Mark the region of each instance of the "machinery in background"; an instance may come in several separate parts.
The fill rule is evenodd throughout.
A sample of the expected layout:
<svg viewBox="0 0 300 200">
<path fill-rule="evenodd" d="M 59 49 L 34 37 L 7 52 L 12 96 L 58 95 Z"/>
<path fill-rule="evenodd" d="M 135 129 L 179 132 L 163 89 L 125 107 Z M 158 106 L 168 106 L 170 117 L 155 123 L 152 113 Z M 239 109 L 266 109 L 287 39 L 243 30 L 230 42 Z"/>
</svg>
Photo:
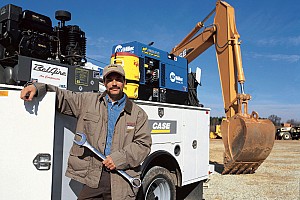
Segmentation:
<svg viewBox="0 0 300 200">
<path fill-rule="evenodd" d="M 210 120 L 210 139 L 221 139 L 222 137 L 221 129 L 221 125 L 222 121 L 226 120 L 226 118 L 222 117 L 223 118 L 219 117 L 211 117 Z"/>
<path fill-rule="evenodd" d="M 215 130 L 210 130 L 210 139 L 218 139 L 222 138 L 221 129 L 221 125 L 216 125 L 216 127 L 215 125 L 213 129 Z"/>
<path fill-rule="evenodd" d="M 0 83 L 14 85 L 23 85 L 28 81 L 38 81 L 46 83 L 50 83 L 64 89 L 69 89 L 77 91 L 98 91 L 99 85 L 99 73 L 97 72 L 82 68 L 86 62 L 86 42 L 85 33 L 76 25 L 65 25 L 65 22 L 71 20 L 71 13 L 62 10 L 56 11 L 55 18 L 60 21 L 57 26 L 52 27 L 52 20 L 48 17 L 29 10 L 22 10 L 22 8 L 12 4 L 9 4 L 0 8 Z"/>
<path fill-rule="evenodd" d="M 300 137 L 300 127 L 298 126 L 293 126 L 295 127 L 289 126 L 285 126 L 278 128 L 276 131 L 276 138 L 279 139 L 287 140 L 296 139 L 298 140 Z"/>
</svg>

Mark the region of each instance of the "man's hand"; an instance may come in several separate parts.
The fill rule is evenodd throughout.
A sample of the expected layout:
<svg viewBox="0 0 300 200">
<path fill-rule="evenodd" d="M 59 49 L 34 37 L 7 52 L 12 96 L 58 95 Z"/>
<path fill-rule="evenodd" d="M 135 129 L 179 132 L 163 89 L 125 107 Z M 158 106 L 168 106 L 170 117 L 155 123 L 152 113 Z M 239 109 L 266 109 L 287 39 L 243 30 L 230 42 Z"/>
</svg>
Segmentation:
<svg viewBox="0 0 300 200">
<path fill-rule="evenodd" d="M 108 155 L 104 161 L 102 162 L 104 166 L 110 170 L 114 170 L 116 167 L 111 157 Z"/>
<path fill-rule="evenodd" d="M 37 91 L 36 87 L 34 85 L 30 85 L 26 87 L 21 90 L 20 97 L 22 99 L 25 101 L 32 101 L 33 98 Z"/>
</svg>

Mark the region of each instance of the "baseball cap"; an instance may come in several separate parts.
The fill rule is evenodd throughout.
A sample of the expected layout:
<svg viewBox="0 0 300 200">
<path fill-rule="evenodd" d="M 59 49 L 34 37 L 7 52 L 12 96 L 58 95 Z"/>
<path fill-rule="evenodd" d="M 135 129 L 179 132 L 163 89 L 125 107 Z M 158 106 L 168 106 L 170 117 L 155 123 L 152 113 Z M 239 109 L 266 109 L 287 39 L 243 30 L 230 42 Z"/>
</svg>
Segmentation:
<svg viewBox="0 0 300 200">
<path fill-rule="evenodd" d="M 117 73 L 125 77 L 125 72 L 122 66 L 117 64 L 109 64 L 111 65 L 107 65 L 103 70 L 103 78 L 104 78 L 108 75 L 113 72 Z"/>
</svg>

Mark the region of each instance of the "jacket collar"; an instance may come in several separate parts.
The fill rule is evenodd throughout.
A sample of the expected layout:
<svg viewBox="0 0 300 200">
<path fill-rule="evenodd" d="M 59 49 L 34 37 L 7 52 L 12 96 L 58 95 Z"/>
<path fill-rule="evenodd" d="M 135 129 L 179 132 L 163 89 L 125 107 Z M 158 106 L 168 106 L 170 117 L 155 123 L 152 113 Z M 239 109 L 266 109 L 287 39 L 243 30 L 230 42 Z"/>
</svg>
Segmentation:
<svg viewBox="0 0 300 200">
<path fill-rule="evenodd" d="M 126 96 L 125 105 L 124 109 L 127 113 L 131 114 L 132 109 L 133 105 L 132 101 L 129 99 L 127 95 Z M 105 97 L 107 93 L 107 91 L 105 91 L 100 95 L 99 100 L 101 102 L 103 101 L 105 105 L 106 106 L 107 106 L 107 102 L 105 98 Z"/>
</svg>

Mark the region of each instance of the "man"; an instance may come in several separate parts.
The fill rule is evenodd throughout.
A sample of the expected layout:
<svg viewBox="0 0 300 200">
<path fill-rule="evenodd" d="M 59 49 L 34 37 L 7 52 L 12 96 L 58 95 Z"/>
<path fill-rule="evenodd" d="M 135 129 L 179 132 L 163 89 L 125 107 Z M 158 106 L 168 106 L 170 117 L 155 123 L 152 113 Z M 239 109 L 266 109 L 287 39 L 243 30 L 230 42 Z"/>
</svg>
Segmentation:
<svg viewBox="0 0 300 200">
<path fill-rule="evenodd" d="M 140 175 L 139 167 L 149 153 L 152 141 L 148 125 L 148 116 L 142 109 L 133 102 L 129 100 L 123 90 L 126 83 L 125 78 L 125 73 L 122 66 L 113 64 L 105 67 L 103 73 L 104 83 L 106 90 L 103 94 L 82 92 L 84 93 L 77 93 L 60 89 L 54 86 L 40 83 L 35 83 L 29 84 L 21 91 L 20 98 L 26 101 L 31 101 L 34 96 L 42 96 L 48 91 L 56 92 L 57 99 L 56 106 L 59 112 L 76 117 L 77 123 L 76 131 L 85 133 L 90 144 L 106 155 L 106 159 L 101 162 L 89 149 L 73 144 L 70 152 L 66 174 L 67 176 L 84 184 L 84 187 L 78 197 L 79 200 L 88 199 L 111 199 L 115 200 L 130 199 L 134 199 L 137 193 L 137 189 L 133 188 L 125 179 L 113 170 L 118 169 L 124 170 L 131 176 L 136 177 Z M 80 140 L 79 136 L 75 136 L 75 140 Z"/>
</svg>

